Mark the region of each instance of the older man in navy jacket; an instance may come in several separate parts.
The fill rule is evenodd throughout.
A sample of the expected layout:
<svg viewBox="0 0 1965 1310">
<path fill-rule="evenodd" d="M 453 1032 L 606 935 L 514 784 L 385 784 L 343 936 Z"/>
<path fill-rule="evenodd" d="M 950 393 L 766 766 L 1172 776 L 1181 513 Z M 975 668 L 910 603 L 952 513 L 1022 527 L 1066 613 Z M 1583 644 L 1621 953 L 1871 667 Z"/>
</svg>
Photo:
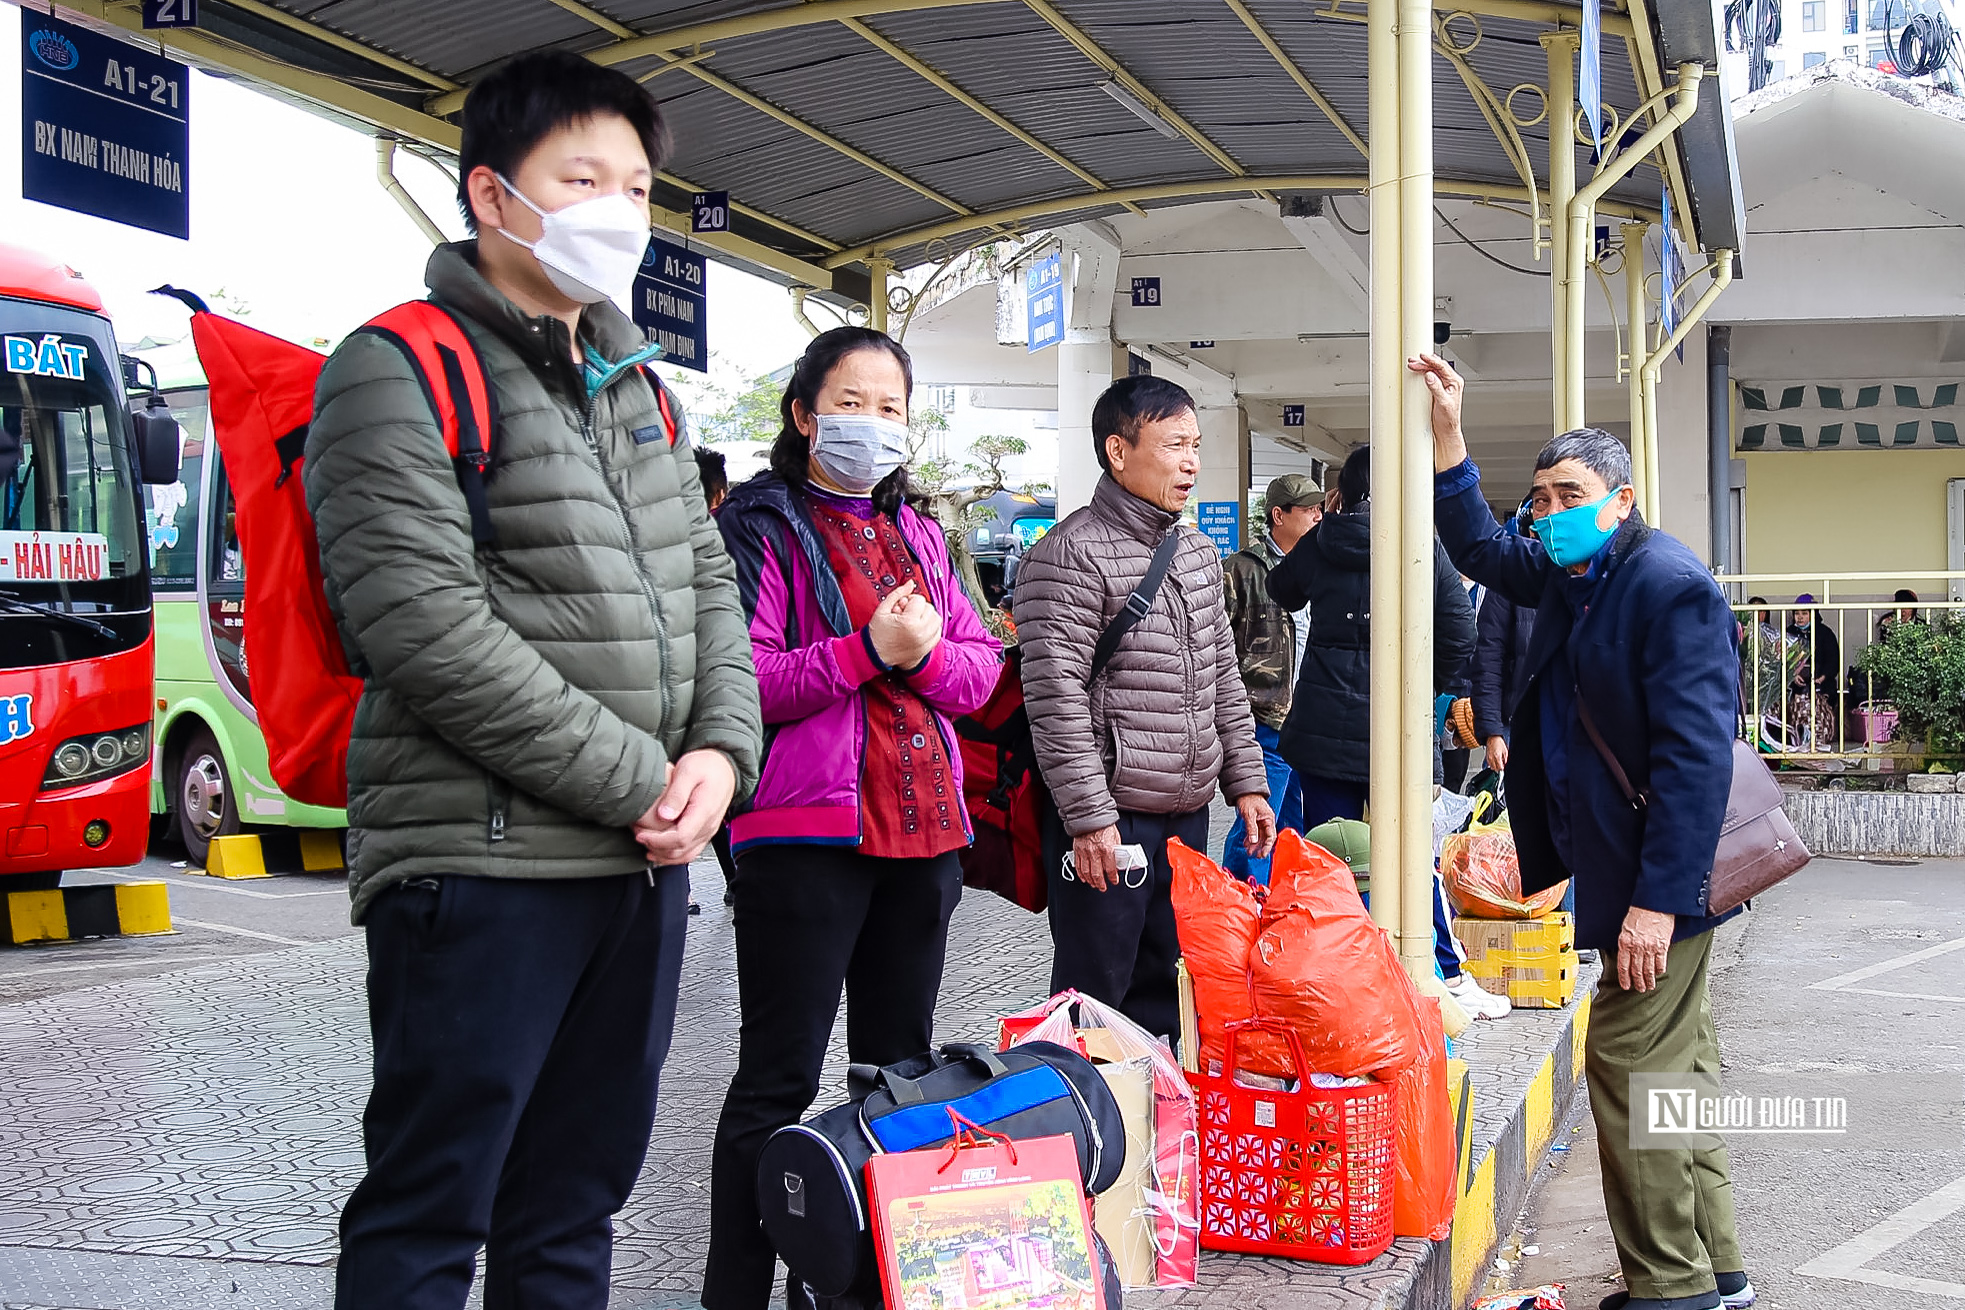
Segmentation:
<svg viewBox="0 0 1965 1310">
<path fill-rule="evenodd" d="M 1706 985 L 1713 929 L 1724 917 L 1707 915 L 1705 894 L 1730 788 L 1738 677 L 1734 618 L 1706 568 L 1681 542 L 1645 524 L 1635 510 L 1629 454 L 1614 437 L 1593 428 L 1564 433 L 1538 455 L 1531 494 L 1533 536 L 1505 536 L 1487 507 L 1459 425 L 1464 383 L 1447 363 L 1428 354 L 1409 361 L 1432 392 L 1438 533 L 1459 570 L 1536 615 L 1522 684 L 1513 707 L 1508 796 L 1525 892 L 1575 879 L 1578 944 L 1604 952 L 1606 968 L 1593 1005 L 1585 1056 L 1608 1214 L 1628 1289 L 1602 1302 L 1604 1310 L 1736 1310 L 1754 1300 L 1737 1241 L 1728 1162 L 1723 1146 L 1711 1150 L 1632 1148 L 1629 1130 L 1633 1073 L 1719 1072 L 1719 1052 Z M 1583 725 L 1584 712 L 1649 804 L 1641 809 L 1628 802 Z"/>
</svg>

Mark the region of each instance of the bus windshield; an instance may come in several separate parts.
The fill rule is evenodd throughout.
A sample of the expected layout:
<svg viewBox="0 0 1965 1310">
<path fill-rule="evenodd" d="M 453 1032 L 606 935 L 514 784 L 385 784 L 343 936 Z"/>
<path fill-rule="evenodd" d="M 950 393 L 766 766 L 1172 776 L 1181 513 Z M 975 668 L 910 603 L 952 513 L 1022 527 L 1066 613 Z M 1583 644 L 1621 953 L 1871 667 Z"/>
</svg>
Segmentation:
<svg viewBox="0 0 1965 1310">
<path fill-rule="evenodd" d="M 0 634 L 0 667 L 22 667 L 104 655 L 139 645 L 149 631 L 146 563 L 118 363 L 91 334 L 55 334 L 5 337 L 5 370 L 0 372 Z"/>
</svg>

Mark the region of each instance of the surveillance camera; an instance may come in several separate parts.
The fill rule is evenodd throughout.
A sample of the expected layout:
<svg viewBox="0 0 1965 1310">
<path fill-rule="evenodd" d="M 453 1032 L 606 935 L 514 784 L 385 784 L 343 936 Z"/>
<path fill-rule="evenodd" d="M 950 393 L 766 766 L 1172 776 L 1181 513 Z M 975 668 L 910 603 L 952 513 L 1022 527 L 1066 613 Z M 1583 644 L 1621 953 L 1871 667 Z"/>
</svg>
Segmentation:
<svg viewBox="0 0 1965 1310">
<path fill-rule="evenodd" d="M 1434 322 L 1433 331 L 1434 342 L 1436 346 L 1445 346 L 1451 337 L 1451 324 L 1443 320 Z"/>
</svg>

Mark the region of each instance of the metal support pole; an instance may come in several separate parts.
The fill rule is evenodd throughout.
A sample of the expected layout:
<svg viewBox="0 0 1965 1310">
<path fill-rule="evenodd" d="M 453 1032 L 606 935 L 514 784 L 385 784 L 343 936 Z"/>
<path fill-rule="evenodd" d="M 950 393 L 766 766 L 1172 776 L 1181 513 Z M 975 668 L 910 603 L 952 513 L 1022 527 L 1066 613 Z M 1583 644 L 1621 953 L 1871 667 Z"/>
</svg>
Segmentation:
<svg viewBox="0 0 1965 1310">
<path fill-rule="evenodd" d="M 1403 422 L 1397 440 L 1401 500 L 1399 508 L 1400 776 L 1401 890 L 1398 947 L 1402 962 L 1413 977 L 1432 977 L 1434 956 L 1432 811 L 1434 795 L 1433 566 L 1434 557 L 1433 468 L 1430 428 L 1431 398 L 1422 378 L 1407 371 L 1401 374 Z M 1400 0 L 1398 21 L 1400 181 L 1400 354 L 1409 357 L 1435 349 L 1432 337 L 1434 272 L 1432 32 L 1430 0 Z"/>
<path fill-rule="evenodd" d="M 1370 603 L 1377 620 L 1370 624 L 1370 736 L 1368 792 L 1373 869 L 1383 871 L 1374 878 L 1371 911 L 1376 924 L 1396 937 L 1401 927 L 1402 868 L 1400 651 L 1401 571 L 1398 567 L 1402 489 L 1400 461 L 1404 372 L 1401 330 L 1401 250 L 1400 101 L 1398 45 L 1399 0 L 1368 0 L 1368 118 L 1370 222 L 1370 413 L 1372 493 Z"/>
<path fill-rule="evenodd" d="M 394 174 L 393 163 L 398 143 L 391 138 L 376 138 L 376 169 L 378 182 L 412 220 L 434 246 L 445 244 L 448 238 L 403 186 Z"/>
<path fill-rule="evenodd" d="M 1640 507 L 1643 502 L 1643 476 L 1644 418 L 1641 374 L 1650 348 L 1647 319 L 1645 251 L 1644 242 L 1650 225 L 1641 222 L 1623 224 L 1620 229 L 1620 244 L 1627 297 L 1628 385 L 1630 433 L 1629 439 L 1634 475 L 1639 481 L 1636 490 Z"/>
<path fill-rule="evenodd" d="M 875 258 L 867 261 L 869 270 L 871 287 L 868 305 L 869 314 L 868 325 L 876 330 L 884 333 L 888 331 L 888 288 L 889 278 L 894 269 L 892 262 L 883 259 Z"/>
<path fill-rule="evenodd" d="M 1645 500 L 1642 506 L 1646 518 L 1656 526 L 1659 520 L 1657 390 L 1663 365 L 1729 285 L 1733 277 L 1733 251 L 1724 249 L 1714 251 L 1714 279 L 1668 338 L 1662 341 L 1646 362 L 1643 373 L 1643 402 L 1646 439 Z"/>
<path fill-rule="evenodd" d="M 1708 360 L 1709 559 L 1713 567 L 1720 572 L 1738 572 L 1736 561 L 1731 559 L 1730 472 L 1731 446 L 1730 391 L 1730 349 L 1731 327 L 1714 325 L 1708 329 Z"/>
<path fill-rule="evenodd" d="M 1573 295 L 1567 253 L 1570 236 L 1566 218 L 1577 187 L 1573 127 L 1575 99 L 1575 62 L 1581 40 L 1579 32 L 1566 28 L 1540 35 L 1548 66 L 1547 110 L 1550 139 L 1549 180 L 1552 265 L 1554 274 L 1551 279 L 1554 431 L 1558 433 L 1569 429 L 1570 405 L 1566 390 L 1570 373 L 1568 364 L 1570 305 L 1581 306 L 1580 275 Z"/>
<path fill-rule="evenodd" d="M 1568 406 L 1560 430 L 1584 427 L 1584 392 L 1585 388 L 1583 300 L 1580 293 L 1584 268 L 1591 244 L 1591 224 L 1595 202 L 1638 167 L 1653 151 L 1668 141 L 1696 110 L 1705 69 L 1697 63 L 1681 63 L 1671 109 L 1655 116 L 1654 124 L 1637 141 L 1608 160 L 1591 181 L 1577 190 L 1567 209 L 1569 232 L 1564 253 L 1567 260 L 1565 281 L 1578 289 L 1567 305 L 1567 344 L 1562 357 L 1569 377 L 1559 390 Z"/>
</svg>

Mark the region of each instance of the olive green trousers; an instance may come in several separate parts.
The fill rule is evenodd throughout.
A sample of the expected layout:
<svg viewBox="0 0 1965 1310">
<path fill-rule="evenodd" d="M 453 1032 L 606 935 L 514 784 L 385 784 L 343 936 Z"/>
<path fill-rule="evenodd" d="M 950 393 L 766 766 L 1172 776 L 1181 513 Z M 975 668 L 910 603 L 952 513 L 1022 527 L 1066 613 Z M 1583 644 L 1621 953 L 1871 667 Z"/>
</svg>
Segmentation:
<svg viewBox="0 0 1965 1310">
<path fill-rule="evenodd" d="M 1709 1149 L 1633 1149 L 1630 1142 L 1631 1074 L 1692 1072 L 1719 1077 L 1720 1055 L 1708 988 L 1711 931 L 1673 943 L 1663 972 L 1651 992 L 1627 991 L 1618 986 L 1615 952 L 1602 952 L 1604 973 L 1594 995 L 1586 1042 L 1586 1076 L 1595 1120 L 1606 1212 L 1631 1298 L 1666 1300 L 1700 1296 L 1716 1288 L 1715 1273 L 1744 1270 L 1737 1238 L 1728 1154 L 1723 1144 Z"/>
</svg>

